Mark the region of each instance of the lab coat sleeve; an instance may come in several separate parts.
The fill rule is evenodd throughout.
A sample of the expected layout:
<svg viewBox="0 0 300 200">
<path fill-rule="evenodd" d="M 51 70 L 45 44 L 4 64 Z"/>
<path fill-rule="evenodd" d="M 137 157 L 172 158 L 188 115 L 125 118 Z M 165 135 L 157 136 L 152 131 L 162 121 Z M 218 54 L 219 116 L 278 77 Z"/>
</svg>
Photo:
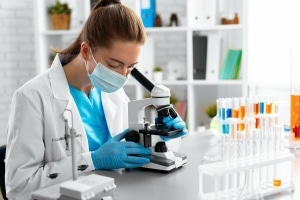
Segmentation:
<svg viewBox="0 0 300 200">
<path fill-rule="evenodd" d="M 5 172 L 6 189 L 7 195 L 9 199 L 29 199 L 32 192 L 40 188 L 52 185 L 71 179 L 72 175 L 71 164 L 71 157 L 66 155 L 63 151 L 57 158 L 57 161 L 53 160 L 52 161 L 46 160 L 45 151 L 55 151 L 55 148 L 48 148 L 44 139 L 46 134 L 52 134 L 51 131 L 55 132 L 55 128 L 52 126 L 53 130 L 47 131 L 47 126 L 44 121 L 46 117 L 50 118 L 53 113 L 44 113 L 47 105 L 43 105 L 42 99 L 38 93 L 17 91 L 13 97 L 11 111 L 9 118 L 7 130 L 8 132 L 8 138 L 5 165 L 6 163 L 6 174 Z M 60 173 L 56 179 L 51 179 L 46 176 L 52 173 Z M 87 160 L 91 160 L 90 152 L 87 152 L 80 156 L 85 156 Z"/>
</svg>

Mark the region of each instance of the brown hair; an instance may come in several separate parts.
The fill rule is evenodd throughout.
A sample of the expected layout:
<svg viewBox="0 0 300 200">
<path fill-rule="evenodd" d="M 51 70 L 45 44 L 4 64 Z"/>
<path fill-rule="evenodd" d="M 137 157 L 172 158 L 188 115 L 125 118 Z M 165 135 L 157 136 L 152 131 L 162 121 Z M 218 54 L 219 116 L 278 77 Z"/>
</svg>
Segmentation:
<svg viewBox="0 0 300 200">
<path fill-rule="evenodd" d="M 68 57 L 66 62 L 70 62 L 72 60 L 80 53 L 81 43 L 84 41 L 88 42 L 91 48 L 94 49 L 100 47 L 110 48 L 111 43 L 115 40 L 134 42 L 141 44 L 144 44 L 146 37 L 145 29 L 140 19 L 135 12 L 126 6 L 121 4 L 120 0 L 99 0 L 92 9 L 91 12 L 80 33 L 74 41 L 65 49 L 61 50 L 53 49 L 54 52 L 66 55 Z"/>
</svg>

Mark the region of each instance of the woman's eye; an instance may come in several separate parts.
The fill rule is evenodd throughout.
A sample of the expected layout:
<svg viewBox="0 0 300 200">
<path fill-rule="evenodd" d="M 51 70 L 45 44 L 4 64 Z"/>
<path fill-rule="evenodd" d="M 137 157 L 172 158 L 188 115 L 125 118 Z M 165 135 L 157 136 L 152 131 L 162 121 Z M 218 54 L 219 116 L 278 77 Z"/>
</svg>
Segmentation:
<svg viewBox="0 0 300 200">
<path fill-rule="evenodd" d="M 113 65 L 109 65 L 110 68 L 114 68 L 115 69 L 121 67 L 119 66 Z"/>
</svg>

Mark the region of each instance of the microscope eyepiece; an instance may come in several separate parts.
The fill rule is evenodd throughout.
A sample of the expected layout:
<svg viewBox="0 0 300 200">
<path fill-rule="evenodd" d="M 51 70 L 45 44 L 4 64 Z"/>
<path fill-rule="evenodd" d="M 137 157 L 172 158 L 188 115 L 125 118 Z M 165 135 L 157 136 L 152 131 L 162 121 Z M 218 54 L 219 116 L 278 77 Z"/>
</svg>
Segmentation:
<svg viewBox="0 0 300 200">
<path fill-rule="evenodd" d="M 154 87 L 155 84 L 153 83 L 142 74 L 137 68 L 133 68 L 131 72 L 131 75 L 143 86 L 150 92 L 151 92 Z"/>
</svg>

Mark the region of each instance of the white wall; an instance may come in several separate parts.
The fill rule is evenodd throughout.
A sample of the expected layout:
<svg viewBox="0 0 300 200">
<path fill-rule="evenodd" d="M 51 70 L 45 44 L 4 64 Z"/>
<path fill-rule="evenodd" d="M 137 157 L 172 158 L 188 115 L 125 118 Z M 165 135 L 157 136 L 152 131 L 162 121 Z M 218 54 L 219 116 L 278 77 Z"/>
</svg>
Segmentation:
<svg viewBox="0 0 300 200">
<path fill-rule="evenodd" d="M 298 25 L 300 17 L 300 2 L 296 0 L 248 0 L 248 78 L 249 84 L 253 86 L 260 86 L 252 89 L 256 89 L 256 92 L 270 92 L 277 95 L 277 89 L 279 98 L 287 99 L 289 92 L 290 77 L 291 57 L 291 49 L 299 45 L 299 39 L 300 34 Z M 267 91 L 264 90 L 265 87 Z"/>
<path fill-rule="evenodd" d="M 300 31 L 298 26 L 300 17 L 300 0 L 248 0 L 248 38 L 248 82 L 250 86 L 249 91 L 251 95 L 257 94 L 274 96 L 280 107 L 281 121 L 289 124 L 289 110 L 290 88 L 290 73 L 292 60 L 291 59 L 291 52 L 294 47 L 300 48 Z"/>
<path fill-rule="evenodd" d="M 6 143 L 6 127 L 12 94 L 18 87 L 34 76 L 35 72 L 35 59 L 34 50 L 35 44 L 34 39 L 33 0 L 0 0 L 0 73 L 0 144 Z"/>
</svg>

